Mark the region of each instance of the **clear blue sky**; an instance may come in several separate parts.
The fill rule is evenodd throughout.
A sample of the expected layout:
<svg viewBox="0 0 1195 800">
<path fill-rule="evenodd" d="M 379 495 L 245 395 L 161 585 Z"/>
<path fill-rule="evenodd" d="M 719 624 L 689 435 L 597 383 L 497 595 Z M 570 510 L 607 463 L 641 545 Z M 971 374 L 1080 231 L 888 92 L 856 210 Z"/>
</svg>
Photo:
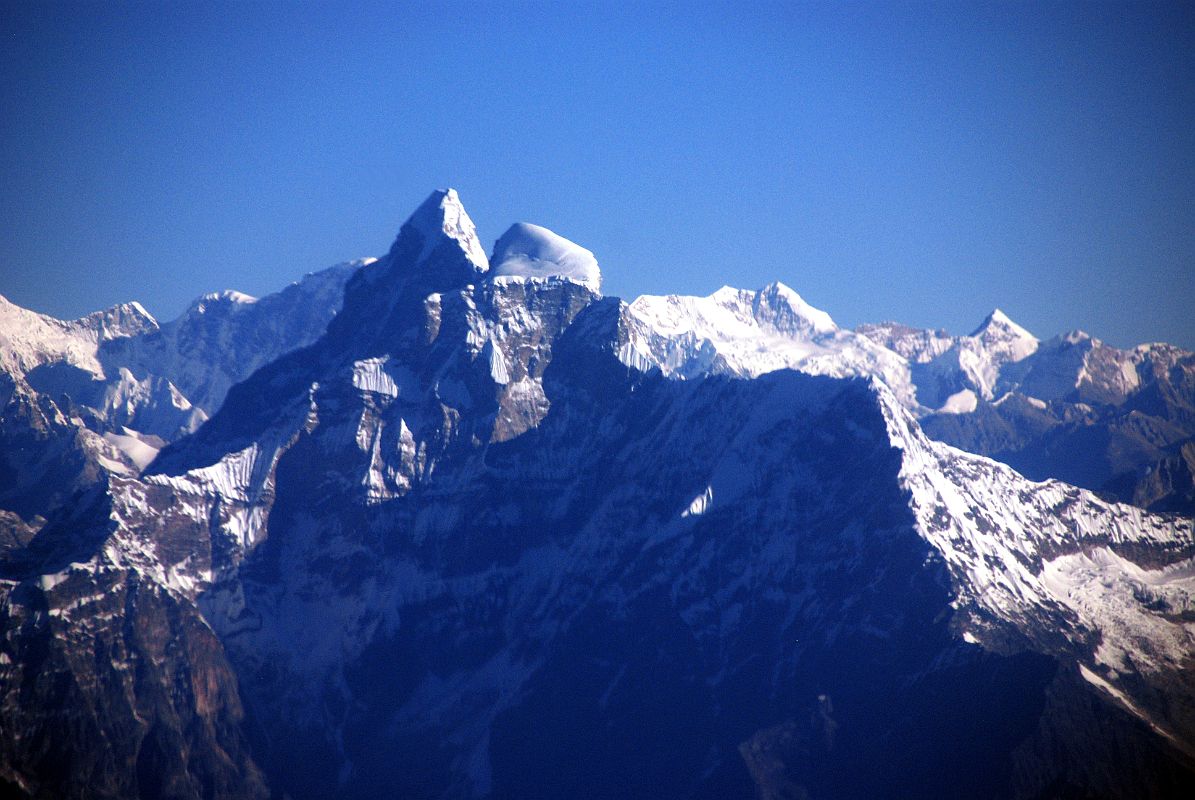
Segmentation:
<svg viewBox="0 0 1195 800">
<path fill-rule="evenodd" d="M 752 288 L 781 279 L 843 324 L 890 319 L 966 333 L 995 305 L 1042 337 L 1079 327 L 1118 345 L 1164 339 L 1195 348 L 1195 5 L 999 4 L 516 4 L 512 3 L 47 5 L 4 0 L 0 13 L 0 295 L 65 318 L 127 299 L 139 299 L 161 319 L 173 318 L 196 294 L 224 287 L 264 294 L 313 269 L 386 250 L 404 217 L 435 187 L 456 186 L 488 246 L 514 220 L 542 224 L 596 251 L 608 294 L 707 293 L 726 283 Z"/>
</svg>

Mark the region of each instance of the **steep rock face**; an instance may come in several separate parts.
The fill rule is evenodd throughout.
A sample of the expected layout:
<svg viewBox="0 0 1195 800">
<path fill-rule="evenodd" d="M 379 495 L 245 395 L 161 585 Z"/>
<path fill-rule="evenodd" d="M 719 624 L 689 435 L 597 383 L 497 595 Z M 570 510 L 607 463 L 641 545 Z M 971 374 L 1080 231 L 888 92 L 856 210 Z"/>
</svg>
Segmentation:
<svg viewBox="0 0 1195 800">
<path fill-rule="evenodd" d="M 201 602 L 237 663 L 265 731 L 282 724 L 297 734 L 267 747 L 268 762 L 296 781 L 291 791 L 331 791 L 347 765 L 326 751 L 344 724 L 312 714 L 307 698 L 324 695 L 352 669 L 353 647 L 364 647 L 380 615 L 396 611 L 372 607 L 379 586 L 358 597 L 339 584 L 341 567 L 330 576 L 313 573 L 349 556 L 349 572 L 372 562 L 388 571 L 403 568 L 367 551 L 377 538 L 351 523 L 326 555 L 324 536 L 304 523 L 291 534 L 292 514 L 310 498 L 334 515 L 319 522 L 342 527 L 335 517 L 342 510 L 361 520 L 421 489 L 433 476 L 451 505 L 453 490 L 465 491 L 477 456 L 538 424 L 550 410 L 542 383 L 554 340 L 595 296 L 585 285 L 569 280 L 459 284 L 482 274 L 468 253 L 471 225 L 448 196 L 434 196 L 415 216 L 425 222 L 429 204 L 458 222 L 430 228 L 443 242 L 426 242 L 427 225 L 406 224 L 389 256 L 349 287 L 344 310 L 322 342 L 292 357 L 294 364 L 269 368 L 233 391 L 221 412 L 193 438 L 165 451 L 146 482 L 169 488 L 196 519 L 213 519 L 215 580 Z M 290 590 L 280 597 L 269 579 L 282 560 Z M 187 461 L 232 451 L 212 464 L 187 470 Z M 313 594 L 334 619 L 312 620 Z M 357 589 L 366 575 L 347 576 Z M 364 786 L 381 778 L 367 770 Z M 470 560 L 487 561 L 482 547 Z"/>
<path fill-rule="evenodd" d="M 346 264 L 311 276 L 260 302 L 232 292 L 203 297 L 176 321 L 161 326 L 135 302 L 66 323 L 0 301 L 0 561 L 0 781 L 6 797 L 265 797 L 265 782 L 249 754 L 236 678 L 220 643 L 195 606 L 194 583 L 208 571 L 212 554 L 203 555 L 207 524 L 189 518 L 184 538 L 169 537 L 173 500 L 160 494 L 145 503 L 143 490 L 124 490 L 122 480 L 143 470 L 167 441 L 195 429 L 221 401 L 226 388 L 268 360 L 317 338 L 340 305 L 344 282 L 361 264 Z M 210 406 L 193 405 L 179 385 Z M 153 521 L 133 529 L 132 518 Z"/>
<path fill-rule="evenodd" d="M 1195 441 L 1186 441 L 1179 449 L 1178 454 L 1160 459 L 1144 476 L 1132 483 L 1131 502 L 1135 505 L 1163 512 L 1184 513 L 1190 516 L 1195 506 Z M 1120 489 L 1116 478 L 1104 485 L 1116 493 L 1127 493 L 1127 487 Z"/>
<path fill-rule="evenodd" d="M 244 505 L 233 538 L 251 545 L 269 512 L 278 460 L 300 439 L 318 429 L 324 448 L 340 469 L 324 469 L 331 481 L 365 491 L 371 503 L 398 497 L 457 450 L 512 439 L 540 422 L 549 409 L 542 383 L 554 340 L 597 295 L 584 284 L 566 279 L 524 282 L 485 279 L 485 260 L 472 252 L 476 234 L 453 191 L 435 193 L 403 227 L 389 255 L 348 284 L 344 309 L 321 340 L 274 363 L 234 389 L 221 412 L 196 434 L 163 451 L 146 480 Z M 445 217 L 441 226 L 429 216 L 433 210 Z"/>
<path fill-rule="evenodd" d="M 265 781 L 250 757 L 235 676 L 215 635 L 186 596 L 170 588 L 151 564 L 155 550 L 123 527 L 105 492 L 93 491 L 78 502 L 71 517 L 49 522 L 24 548 L 0 563 L 0 785 L 6 796 L 80 798 L 171 797 L 266 798 Z"/>
<path fill-rule="evenodd" d="M 296 796 L 373 796 L 384 787 L 409 796 L 614 796 L 747 794 L 752 788 L 737 747 L 757 729 L 817 707 L 820 693 L 836 698 L 842 766 L 870 757 L 898 719 L 875 711 L 906 695 L 903 682 L 953 652 L 955 681 L 987 668 L 1038 698 L 1053 671 L 1047 661 L 985 662 L 978 649 L 961 644 L 947 626 L 948 581 L 917 532 L 896 478 L 900 462 L 868 387 L 780 372 L 751 382 L 724 378 L 678 383 L 629 371 L 614 359 L 619 308 L 604 302 L 587 308 L 558 343 L 543 380 L 551 409 L 535 429 L 501 443 L 461 437 L 399 496 L 374 504 L 366 486 L 334 478 L 364 471 L 364 448 L 346 447 L 343 420 L 359 418 L 357 410 L 316 400 L 319 421 L 278 458 L 267 533 L 230 580 L 203 601 L 241 673 L 243 687 L 264 730 L 289 732 L 265 743 L 264 765 Z M 956 785 L 958 797 L 1008 781 L 1007 752 L 1000 770 Z M 863 796 L 881 785 L 875 771 L 840 784 L 846 795 Z M 967 722 L 957 716 L 923 736 L 927 748 Z M 974 760 L 998 758 L 1016 736 L 966 754 Z M 1036 717 L 1020 708 L 1007 723 L 1025 737 Z M 394 427 L 415 415 L 397 402 L 384 415 Z M 849 768 L 805 780 L 841 783 Z M 387 460 L 401 470 L 406 455 L 393 451 Z M 886 766 L 903 764 L 898 753 L 885 751 Z"/>
</svg>

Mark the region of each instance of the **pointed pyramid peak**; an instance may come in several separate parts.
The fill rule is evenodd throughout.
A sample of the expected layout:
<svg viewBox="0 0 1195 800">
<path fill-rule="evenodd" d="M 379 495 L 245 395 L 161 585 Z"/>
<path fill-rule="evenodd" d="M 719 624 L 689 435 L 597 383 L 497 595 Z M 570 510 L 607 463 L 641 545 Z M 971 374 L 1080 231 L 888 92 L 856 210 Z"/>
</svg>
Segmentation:
<svg viewBox="0 0 1195 800">
<path fill-rule="evenodd" d="M 429 294 L 455 291 L 478 282 L 488 270 L 489 265 L 475 228 L 454 189 L 434 191 L 405 221 L 387 255 L 353 275 L 347 281 L 341 310 L 329 324 L 327 338 L 347 347 L 383 347 L 382 343 L 409 332 L 410 320 L 420 314 L 424 300 Z"/>
<path fill-rule="evenodd" d="M 403 225 L 397 239 L 391 249 L 391 253 L 401 252 L 413 258 L 413 263 L 418 264 L 424 261 L 438 248 L 446 242 L 454 243 L 462 252 L 478 274 L 488 271 L 489 264 L 474 225 L 464 208 L 456 191 L 450 188 L 432 192 Z M 420 249 L 415 252 L 413 244 L 416 240 Z"/>
<path fill-rule="evenodd" d="M 779 296 L 784 295 L 799 296 L 797 292 L 787 285 L 780 281 L 772 281 L 761 290 L 765 293 Z"/>
<path fill-rule="evenodd" d="M 157 330 L 159 326 L 155 318 L 137 301 L 117 304 L 102 310 L 94 312 L 72 323 L 92 328 L 96 331 L 101 341 L 132 336 Z"/>
<path fill-rule="evenodd" d="M 564 278 L 584 285 L 596 292 L 600 292 L 601 276 L 597 260 L 592 252 L 546 228 L 528 223 L 515 223 L 496 241 L 492 258 L 492 277 L 535 278 Z"/>
<path fill-rule="evenodd" d="M 773 281 L 762 288 L 759 293 L 769 297 L 783 300 L 791 304 L 796 303 L 807 306 L 808 305 L 800 295 L 799 293 L 785 283 L 778 281 Z"/>
<path fill-rule="evenodd" d="M 784 321 L 783 329 L 799 329 L 816 334 L 828 334 L 837 330 L 837 326 L 829 314 L 809 304 L 794 290 L 782 282 L 774 281 L 766 286 L 757 293 L 755 304 L 755 312 L 758 317 L 764 304 L 776 311 L 783 308 L 788 319 Z M 781 322 L 781 317 L 776 316 L 773 322 Z"/>
<path fill-rule="evenodd" d="M 970 335 L 974 337 L 980 337 L 986 334 L 992 335 L 998 332 L 1006 339 L 1010 334 L 1013 338 L 1037 340 L 1035 336 L 1021 326 L 1016 323 L 999 308 L 995 308 L 986 316 L 982 322 Z"/>
<path fill-rule="evenodd" d="M 959 346 L 979 354 L 981 362 L 985 362 L 993 369 L 1000 364 L 1021 361 L 1038 350 L 1040 342 L 1034 335 L 1014 322 L 999 309 L 994 309 L 977 329 L 968 337 L 960 337 Z M 989 397 L 992 384 L 991 380 L 984 378 L 980 385 L 985 387 L 984 396 Z"/>
<path fill-rule="evenodd" d="M 745 298 L 749 298 L 753 296 L 753 292 L 735 287 L 725 284 L 708 296 L 712 299 L 724 304 L 739 302 Z"/>
</svg>

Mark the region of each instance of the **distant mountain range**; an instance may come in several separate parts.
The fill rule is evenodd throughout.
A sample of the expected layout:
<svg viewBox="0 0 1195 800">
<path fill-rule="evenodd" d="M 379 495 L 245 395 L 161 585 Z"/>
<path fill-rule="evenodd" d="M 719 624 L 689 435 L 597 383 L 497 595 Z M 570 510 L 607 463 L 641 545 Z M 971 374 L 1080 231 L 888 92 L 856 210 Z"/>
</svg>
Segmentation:
<svg viewBox="0 0 1195 800">
<path fill-rule="evenodd" d="M 845 330 L 779 282 L 757 291 L 724 288 L 707 297 L 604 298 L 595 254 L 537 225 L 515 224 L 487 255 L 455 191 L 434 192 L 404 225 L 387 255 L 338 265 L 258 300 L 231 291 L 202 296 L 177 321 L 161 324 L 134 302 L 66 323 L 0 302 L 0 795 L 18 797 L 709 797 L 819 798 L 930 797 L 1189 797 L 1195 782 L 1195 354 L 1159 343 L 1119 351 L 1079 331 L 1042 342 L 996 310 L 968 337 L 886 323 Z"/>
</svg>

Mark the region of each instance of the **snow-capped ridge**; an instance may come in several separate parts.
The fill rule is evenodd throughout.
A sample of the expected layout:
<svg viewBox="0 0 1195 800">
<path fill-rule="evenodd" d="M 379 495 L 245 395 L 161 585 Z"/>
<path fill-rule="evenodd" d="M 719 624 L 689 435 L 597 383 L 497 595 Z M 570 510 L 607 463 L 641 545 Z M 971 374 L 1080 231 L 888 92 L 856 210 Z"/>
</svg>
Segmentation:
<svg viewBox="0 0 1195 800">
<path fill-rule="evenodd" d="M 154 322 L 157 323 L 156 318 L 138 301 L 134 300 L 122 305 L 127 307 L 131 312 Z"/>
<path fill-rule="evenodd" d="M 793 369 L 810 374 L 842 377 L 880 375 L 910 407 L 916 404 L 907 361 L 896 353 L 862 335 L 838 328 L 829 315 L 805 302 L 796 291 L 776 281 L 757 291 L 724 287 L 707 297 L 641 295 L 624 309 L 630 336 L 618 354 L 623 363 L 641 370 L 647 365 L 658 367 L 667 376 L 686 379 L 712 374 L 728 374 L 751 377 L 781 369 Z"/>
<path fill-rule="evenodd" d="M 954 344 L 955 339 L 944 329 L 921 329 L 902 323 L 890 320 L 878 323 L 865 323 L 856 327 L 855 332 L 868 338 L 907 359 L 910 364 L 925 364 L 940 356 Z"/>
<path fill-rule="evenodd" d="M 586 285 L 595 292 L 600 292 L 601 276 L 597 260 L 591 251 L 543 227 L 528 223 L 515 223 L 496 241 L 491 262 L 491 278 L 562 278 Z"/>
<path fill-rule="evenodd" d="M 63 362 L 87 371 L 98 377 L 104 373 L 95 355 L 101 343 L 158 331 L 158 322 L 136 301 L 115 305 L 72 320 L 63 320 L 22 307 L 0 296 L 0 369 L 24 375 L 28 371 L 44 364 Z"/>
<path fill-rule="evenodd" d="M 1103 674 L 1127 709 L 1168 735 L 1151 715 L 1145 714 L 1121 693 L 1120 674 L 1131 667 L 1148 681 L 1163 673 L 1182 671 L 1195 641 L 1195 628 L 1182 619 L 1190 612 L 1195 580 L 1195 528 L 1191 519 L 1172 515 L 1150 514 L 1137 507 L 1105 501 L 1093 493 L 1053 480 L 1031 482 L 1003 463 L 930 440 L 882 382 L 873 378 L 870 384 L 886 420 L 891 443 L 902 451 L 901 483 L 909 493 L 921 536 L 942 555 L 953 577 L 959 625 L 980 630 L 1005 624 L 1033 641 L 1041 627 L 1062 632 L 1071 642 L 1066 657 L 1077 658 L 1080 665 Z M 1135 562 L 1129 555 L 1147 547 L 1161 563 Z M 1041 638 L 1034 646 L 1048 653 L 1059 645 Z"/>
</svg>

